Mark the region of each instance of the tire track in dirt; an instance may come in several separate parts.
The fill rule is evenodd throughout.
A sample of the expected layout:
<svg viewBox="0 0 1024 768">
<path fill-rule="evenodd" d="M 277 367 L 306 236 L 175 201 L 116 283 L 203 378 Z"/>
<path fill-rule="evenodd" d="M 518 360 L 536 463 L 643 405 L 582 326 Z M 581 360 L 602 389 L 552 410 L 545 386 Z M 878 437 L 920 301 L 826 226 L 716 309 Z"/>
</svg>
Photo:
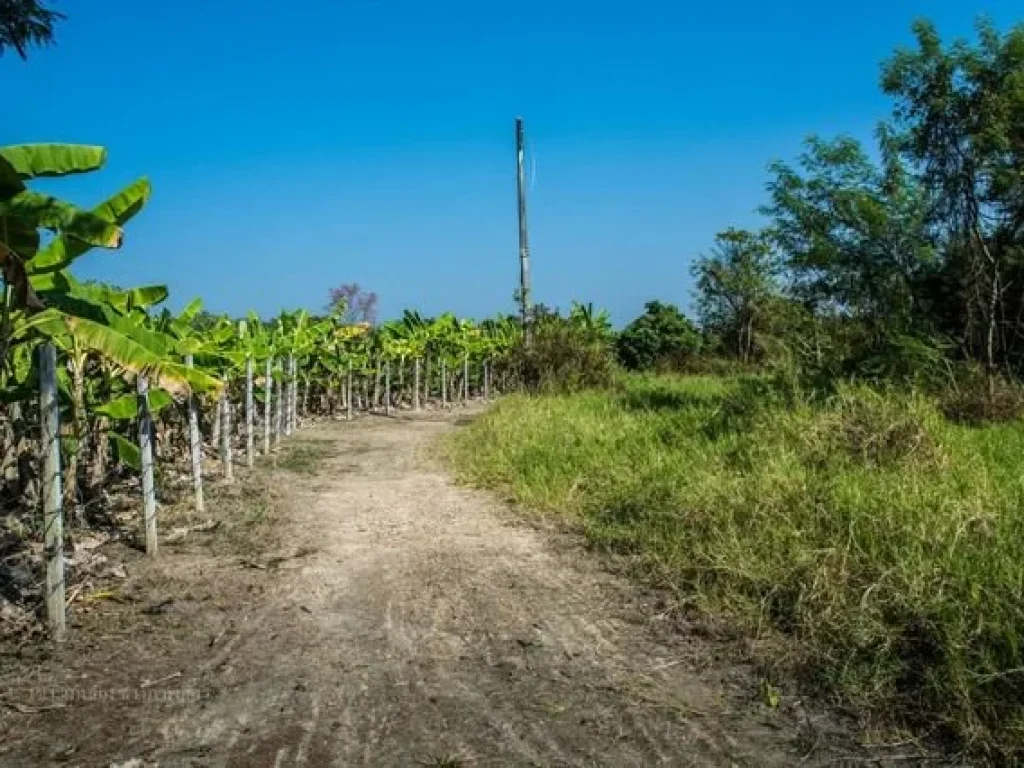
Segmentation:
<svg viewBox="0 0 1024 768">
<path fill-rule="evenodd" d="M 251 634 L 232 652 L 244 670 L 204 709 L 189 713 L 172 730 L 178 736 L 152 757 L 164 763 L 199 751 L 208 765 L 406 765 L 458 760 L 470 765 L 791 765 L 806 756 L 797 739 L 798 723 L 764 707 L 717 670 L 696 672 L 690 660 L 702 654 L 690 638 L 667 644 L 644 626 L 629 584 L 605 572 L 581 551 L 553 544 L 548 534 L 516 522 L 489 494 L 458 488 L 430 456 L 435 440 L 452 427 L 451 422 L 369 419 L 352 424 L 328 424 L 306 431 L 300 439 L 333 454 L 311 480 L 297 482 L 282 536 L 292 546 L 316 550 L 277 575 L 258 619 L 248 622 Z"/>
<path fill-rule="evenodd" d="M 69 733 L 79 758 L 102 755 L 107 762 L 136 758 L 162 766 L 387 766 L 436 765 L 499 766 L 828 765 L 853 749 L 845 731 L 828 714 L 801 715 L 765 707 L 756 696 L 756 678 L 711 641 L 664 630 L 634 584 L 607 571 L 571 537 L 530 527 L 490 494 L 456 487 L 435 456 L 436 441 L 455 427 L 454 420 L 371 419 L 311 426 L 291 441 L 294 449 L 322 456 L 313 473 L 272 469 L 276 496 L 285 500 L 274 516 L 275 537 L 292 556 L 270 569 L 237 571 L 246 583 L 223 592 L 238 603 L 215 610 L 197 597 L 187 619 L 198 635 L 153 650 L 152 669 L 184 669 L 183 657 L 192 657 L 180 684 L 203 693 L 199 703 L 123 710 L 124 723 L 111 722 L 112 713 L 78 709 L 82 726 L 96 738 Z M 198 631 L 217 630 L 223 624 L 231 629 L 217 644 Z M 213 572 L 230 579 L 228 563 L 218 561 Z M 817 725 L 811 739 L 805 730 L 808 717 Z M 157 567 L 175 569 L 173 554 Z"/>
</svg>

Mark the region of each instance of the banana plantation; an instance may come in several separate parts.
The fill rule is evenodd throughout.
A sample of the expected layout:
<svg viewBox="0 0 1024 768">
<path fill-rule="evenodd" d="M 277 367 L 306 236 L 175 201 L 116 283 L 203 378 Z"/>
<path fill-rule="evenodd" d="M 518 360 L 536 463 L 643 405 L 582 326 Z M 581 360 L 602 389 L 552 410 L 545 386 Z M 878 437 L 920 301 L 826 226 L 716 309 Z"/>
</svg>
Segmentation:
<svg viewBox="0 0 1024 768">
<path fill-rule="evenodd" d="M 230 482 L 238 466 L 253 470 L 305 421 L 315 418 L 353 419 L 368 412 L 385 416 L 457 406 L 519 385 L 509 356 L 521 333 L 518 320 L 508 316 L 476 323 L 447 314 L 429 319 L 407 310 L 401 319 L 377 325 L 345 322 L 343 305 L 320 317 L 301 309 L 272 318 L 211 316 L 197 297 L 177 315 L 164 306 L 169 290 L 160 284 L 125 288 L 76 280 L 73 262 L 91 249 L 119 249 L 128 223 L 151 197 L 148 180 L 138 179 L 90 211 L 30 188 L 35 179 L 93 172 L 105 165 L 106 150 L 94 146 L 38 144 L 0 147 L 0 256 L 4 289 L 0 339 L 0 497 L 13 527 L 2 532 L 4 556 L 34 544 L 45 583 L 35 605 L 57 639 L 65 632 L 66 585 L 74 581 L 74 573 L 65 573 L 65 546 L 77 530 L 103 520 L 111 486 L 133 489 L 133 534 L 149 555 L 156 555 L 160 538 L 157 485 L 173 468 L 190 479 L 196 512 L 204 511 L 203 475 Z"/>
</svg>

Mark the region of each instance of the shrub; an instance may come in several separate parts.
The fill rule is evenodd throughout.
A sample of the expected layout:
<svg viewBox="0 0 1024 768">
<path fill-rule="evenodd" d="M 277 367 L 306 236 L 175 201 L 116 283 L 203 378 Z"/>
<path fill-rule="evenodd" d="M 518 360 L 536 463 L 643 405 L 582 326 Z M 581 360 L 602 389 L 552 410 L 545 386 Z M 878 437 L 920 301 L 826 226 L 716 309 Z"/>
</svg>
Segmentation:
<svg viewBox="0 0 1024 768">
<path fill-rule="evenodd" d="M 955 382 L 944 394 L 941 399 L 941 407 L 946 416 L 955 422 L 974 425 L 1014 421 L 1024 416 L 1024 388 L 1016 381 L 999 376 L 990 382 L 982 370 L 976 367 L 962 368 Z"/>
<path fill-rule="evenodd" d="M 520 371 L 525 388 L 532 392 L 573 392 L 588 388 L 603 387 L 611 383 L 615 369 L 615 363 L 610 344 L 604 334 L 561 318 L 551 317 L 534 325 L 530 344 L 522 344 L 513 353 L 511 364 Z"/>
</svg>

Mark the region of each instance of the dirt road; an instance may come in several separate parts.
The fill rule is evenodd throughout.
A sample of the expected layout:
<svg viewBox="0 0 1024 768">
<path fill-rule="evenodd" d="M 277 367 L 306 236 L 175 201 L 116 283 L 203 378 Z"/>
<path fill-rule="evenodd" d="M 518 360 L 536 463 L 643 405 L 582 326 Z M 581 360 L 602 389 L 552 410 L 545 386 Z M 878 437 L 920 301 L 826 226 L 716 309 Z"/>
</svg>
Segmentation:
<svg viewBox="0 0 1024 768">
<path fill-rule="evenodd" d="M 22 673 L 13 689 L 9 678 L 0 764 L 22 764 L 255 766 L 410 765 L 796 765 L 834 761 L 840 749 L 827 722 L 788 706 L 770 709 L 757 694 L 757 679 L 709 640 L 667 629 L 637 586 L 611 574 L 569 537 L 517 522 L 515 514 L 489 494 L 456 487 L 436 456 L 435 442 L 454 422 L 368 419 L 310 427 L 297 437 L 294 449 L 317 466 L 311 473 L 273 469 L 270 483 L 281 506 L 273 525 L 282 557 L 241 565 L 238 559 L 198 553 L 167 554 L 144 579 L 174 593 L 173 604 L 150 606 L 154 622 L 141 630 L 125 618 L 123 633 L 78 629 L 76 642 L 62 655 L 41 662 L 34 690 Z M 41 683 L 82 692 L 52 708 L 37 694 Z M 35 690 L 34 701 L 10 702 Z"/>
</svg>

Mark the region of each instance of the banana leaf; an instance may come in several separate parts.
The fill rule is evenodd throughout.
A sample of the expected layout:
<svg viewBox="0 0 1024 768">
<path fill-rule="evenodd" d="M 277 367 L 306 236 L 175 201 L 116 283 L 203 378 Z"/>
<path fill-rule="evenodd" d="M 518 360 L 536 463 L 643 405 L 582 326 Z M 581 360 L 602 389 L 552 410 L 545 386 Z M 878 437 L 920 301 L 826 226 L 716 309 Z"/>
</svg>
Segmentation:
<svg viewBox="0 0 1024 768">
<path fill-rule="evenodd" d="M 0 155 L 15 171 L 21 179 L 61 176 L 92 171 L 100 168 L 106 163 L 107 153 L 105 148 L 97 146 L 66 144 L 25 144 L 0 147 Z"/>
<path fill-rule="evenodd" d="M 108 435 L 114 447 L 119 462 L 137 471 L 141 471 L 141 450 L 137 444 L 132 441 L 113 431 L 108 431 Z"/>
</svg>

